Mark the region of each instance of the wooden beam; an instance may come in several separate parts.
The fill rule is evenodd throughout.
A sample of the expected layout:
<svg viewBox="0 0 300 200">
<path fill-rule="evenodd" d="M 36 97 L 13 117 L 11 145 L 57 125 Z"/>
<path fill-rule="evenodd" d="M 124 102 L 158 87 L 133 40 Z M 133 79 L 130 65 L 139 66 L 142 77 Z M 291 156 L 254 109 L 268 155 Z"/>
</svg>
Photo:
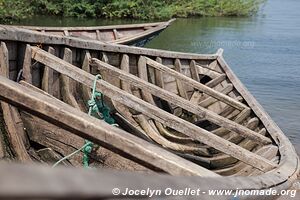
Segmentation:
<svg viewBox="0 0 300 200">
<path fill-rule="evenodd" d="M 112 99 L 146 115 L 172 128 L 206 144 L 215 148 L 252 166 L 263 171 L 268 171 L 278 166 L 277 165 L 267 160 L 221 138 L 195 125 L 162 110 L 112 85 L 103 80 L 97 80 L 97 90 L 101 92 Z M 32 55 L 35 60 L 44 64 L 51 65 L 51 67 L 61 73 L 72 77 L 81 83 L 91 87 L 93 86 L 94 76 L 85 72 L 62 60 L 36 47 L 32 47 Z"/>
<path fill-rule="evenodd" d="M 161 148 L 151 144 L 116 127 L 110 125 L 87 114 L 80 111 L 61 101 L 56 99 L 32 90 L 1 76 L 0 77 L 0 99 L 7 102 L 15 105 L 21 108 L 25 111 L 47 121 L 88 140 L 101 145 L 118 153 L 129 157 L 145 166 L 149 166 L 157 170 L 158 169 L 162 170 L 174 175 L 189 175 L 212 176 L 218 176 L 210 171 L 185 160 Z"/>
<path fill-rule="evenodd" d="M 211 111 L 200 106 L 194 104 L 189 101 L 178 96 L 168 91 L 162 89 L 146 81 L 144 81 L 133 75 L 131 75 L 108 64 L 102 62 L 96 59 L 92 59 L 92 62 L 97 65 L 103 70 L 111 75 L 111 77 L 117 77 L 122 80 L 130 83 L 130 84 L 142 89 L 144 93 L 150 93 L 161 98 L 162 99 L 172 103 L 179 106 L 184 109 L 190 112 L 208 120 L 222 127 L 237 133 L 247 138 L 255 141 L 262 144 L 268 144 L 273 142 L 269 138 L 262 136 L 255 132 L 239 124 L 221 116 Z"/>
<path fill-rule="evenodd" d="M 186 76 L 167 67 L 147 57 L 144 58 L 147 60 L 147 64 L 169 75 L 173 76 L 177 79 L 188 85 L 193 87 L 223 102 L 236 108 L 240 110 L 242 110 L 247 107 L 243 104 L 228 96 L 216 91 L 211 88 L 196 81 Z"/>
</svg>

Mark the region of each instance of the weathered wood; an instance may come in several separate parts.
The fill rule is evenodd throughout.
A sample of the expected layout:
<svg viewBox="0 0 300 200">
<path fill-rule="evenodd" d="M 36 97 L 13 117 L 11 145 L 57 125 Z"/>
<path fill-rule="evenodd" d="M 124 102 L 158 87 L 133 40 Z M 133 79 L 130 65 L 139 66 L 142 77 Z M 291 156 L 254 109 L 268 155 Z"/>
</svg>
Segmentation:
<svg viewBox="0 0 300 200">
<path fill-rule="evenodd" d="M 217 77 L 218 78 L 213 79 L 207 83 L 205 85 L 212 88 L 216 86 L 223 81 L 226 80 L 227 76 L 224 74 L 221 75 Z"/>
<path fill-rule="evenodd" d="M 120 68 L 122 70 L 128 73 L 130 72 L 129 63 L 129 56 L 126 54 L 124 54 L 121 61 Z M 126 82 L 121 80 L 121 88 L 125 90 L 125 91 L 129 91 L 131 90 L 130 88 L 130 84 L 126 83 Z"/>
<path fill-rule="evenodd" d="M 72 88 L 70 77 L 69 77 L 65 75 L 61 74 L 60 77 L 61 89 L 61 93 L 63 101 L 80 110 L 80 107 L 77 102 L 73 94 L 74 94 Z M 63 59 L 67 62 L 72 63 L 72 52 L 70 49 L 66 48 L 65 47 L 64 52 Z"/>
<path fill-rule="evenodd" d="M 199 74 L 197 68 L 196 69 L 196 64 L 195 60 L 191 60 L 190 64 L 191 78 L 198 82 L 200 82 Z"/>
<path fill-rule="evenodd" d="M 208 98 L 200 102 L 199 105 L 203 107 L 207 107 L 218 101 L 218 100 L 212 97 L 208 97 Z M 220 92 L 224 94 L 227 94 L 233 90 L 233 86 L 232 84 L 228 84 L 227 86 L 223 88 Z"/>
<path fill-rule="evenodd" d="M 84 60 L 82 66 L 82 70 L 87 71 L 85 72 L 91 73 L 90 67 L 90 63 L 89 65 L 91 58 L 91 56 L 89 52 L 85 52 Z M 82 93 L 82 97 L 84 102 L 88 102 L 89 99 L 90 101 L 91 95 L 91 88 L 84 86 L 86 85 L 81 84 Z"/>
<path fill-rule="evenodd" d="M 181 81 L 180 79 L 176 79 L 177 86 L 179 94 L 182 98 L 187 99 L 188 99 L 188 97 L 185 86 Z M 182 66 L 181 68 L 181 63 L 179 59 L 175 59 L 175 64 L 174 62 L 175 69 L 177 72 L 181 74 L 182 73 L 181 70 Z"/>
<path fill-rule="evenodd" d="M 155 121 L 155 123 L 154 124 L 152 120 L 147 120 L 145 116 L 140 114 L 141 115 L 135 115 L 134 118 L 138 121 L 140 125 L 149 136 L 152 139 L 159 144 L 166 148 L 185 153 L 193 153 L 197 155 L 210 156 L 210 155 L 206 148 L 190 147 L 186 145 L 177 144 L 169 141 L 163 137 L 162 138 L 161 133 L 178 140 L 182 138 L 176 137 L 175 137 L 166 130 L 160 122 Z M 140 57 L 138 63 L 138 76 L 143 80 L 147 82 L 148 82 L 148 74 L 147 70 L 146 61 L 143 57 Z M 142 90 L 142 98 L 147 102 L 153 105 L 155 105 L 155 103 L 152 94 L 150 93 L 146 90 Z M 160 130 L 157 129 L 156 125 L 158 126 Z"/>
<path fill-rule="evenodd" d="M 39 31 L 43 33 L 48 33 L 52 35 L 59 35 L 79 37 L 86 39 L 86 38 L 91 39 L 109 42 L 113 42 L 117 44 L 131 44 L 136 41 L 141 40 L 145 40 L 168 27 L 174 20 L 170 20 L 165 22 L 151 23 L 138 24 L 118 25 L 106 26 L 84 27 L 46 27 L 24 26 L 16 26 L 27 29 Z M 113 41 L 111 41 L 111 37 L 99 37 L 99 31 L 104 31 L 104 32 L 112 34 L 114 38 Z M 150 27 L 149 29 L 145 29 L 145 27 Z"/>
<path fill-rule="evenodd" d="M 45 65 L 42 81 L 42 89 L 48 93 L 52 95 L 53 95 L 53 70 L 50 68 L 46 66 Z M 50 46 L 48 50 L 48 52 L 54 55 L 55 54 L 55 50 L 54 48 Z"/>
<path fill-rule="evenodd" d="M 65 30 L 63 31 L 65 36 L 69 36 L 69 34 L 68 30 Z"/>
<path fill-rule="evenodd" d="M 219 100 L 240 110 L 241 110 L 247 107 L 243 104 L 228 96 L 214 90 L 200 83 L 169 68 L 161 64 L 156 62 L 149 58 L 145 57 L 146 61 L 147 59 L 147 64 L 165 73 L 175 77 L 177 79 L 188 85 L 193 87 Z"/>
<path fill-rule="evenodd" d="M 8 139 L 11 147 L 15 154 L 15 155 L 19 161 L 24 162 L 32 162 L 31 158 L 27 152 L 26 144 L 27 145 L 29 144 L 28 143 L 22 122 L 22 121 L 19 120 L 19 114 L 16 108 L 5 102 L 1 101 L 1 106 L 7 134 L 8 134 Z M 0 54 L 0 61 L 1 75 L 8 78 L 9 76 L 9 59 L 8 50 L 5 43 L 1 41 Z M 15 123 L 18 122 L 18 124 Z"/>
<path fill-rule="evenodd" d="M 155 77 L 156 85 L 162 88 L 164 88 L 163 73 L 159 70 L 155 69 Z M 156 60 L 156 62 L 161 63 L 162 63 L 162 59 L 159 57 L 157 57 Z"/>
<path fill-rule="evenodd" d="M 172 93 L 162 89 L 154 85 L 140 79 L 134 76 L 129 74 L 123 73 L 123 71 L 102 62 L 96 59 L 92 59 L 93 62 L 101 68 L 107 72 L 104 73 L 109 73 L 111 77 L 117 77 L 122 80 L 129 82 L 133 85 L 137 87 L 142 89 L 144 93 L 148 92 L 176 105 L 180 106 L 181 108 L 185 109 L 190 112 L 208 120 L 222 127 L 238 133 L 243 136 L 253 140 L 260 143 L 267 144 L 271 143 L 271 140 L 269 138 L 262 136 L 255 132 L 237 123 L 220 116 L 215 113 L 192 103 L 187 100 L 183 99 Z"/>
<path fill-rule="evenodd" d="M 182 119 L 176 117 L 150 104 L 145 102 L 138 98 L 127 93 L 120 89 L 115 87 L 108 83 L 102 80 L 97 80 L 97 89 L 113 100 L 117 101 L 142 113 L 180 132 L 183 132 L 187 135 L 219 150 L 263 171 L 267 171 L 277 166 L 276 165 L 265 159 L 239 147 L 217 136 L 213 135 L 209 132 L 194 125 Z M 40 49 L 33 47 L 33 51 L 32 55 L 34 59 L 44 64 L 51 64 L 52 68 L 66 75 L 71 76 L 79 82 L 91 87 L 93 86 L 94 76 L 74 67 L 70 64 Z"/>
<path fill-rule="evenodd" d="M 32 67 L 31 60 L 32 62 L 31 54 L 32 56 L 31 47 L 30 45 L 26 45 L 25 56 L 24 54 L 23 69 L 23 77 L 25 81 L 31 84 L 32 84 Z"/>
<path fill-rule="evenodd" d="M 18 27 L 27 29 L 41 31 L 39 30 L 50 31 L 62 31 L 67 30 L 71 32 L 72 31 L 87 31 L 104 30 L 121 29 L 125 29 L 126 31 L 126 28 L 132 29 L 133 28 L 142 28 L 152 26 L 156 26 L 161 25 L 165 23 L 171 23 L 176 19 L 171 19 L 171 20 L 163 22 L 146 23 L 132 24 L 113 25 L 101 26 L 86 26 L 82 27 L 78 26 L 72 27 L 53 27 L 31 26 L 15 26 Z"/>
<path fill-rule="evenodd" d="M 102 41 L 101 40 L 101 34 L 99 30 L 97 28 L 96 33 L 96 40 Z"/>
<path fill-rule="evenodd" d="M 70 48 L 71 47 L 84 49 L 89 50 L 96 50 L 110 52 L 117 52 L 129 54 L 146 55 L 154 57 L 160 56 L 161 57 L 175 58 L 188 59 L 193 59 L 197 60 L 202 59 L 207 59 L 212 60 L 217 58 L 217 55 L 213 54 L 196 54 L 188 53 L 174 52 L 162 50 L 157 50 L 141 48 L 134 48 L 121 45 L 112 45 L 98 41 L 87 40 L 78 38 L 50 35 L 40 33 L 33 31 L 18 28 L 14 27 L 2 26 L 0 29 L 0 38 L 3 40 L 16 41 L 20 41 L 34 44 L 39 43 L 51 45 L 66 45 Z M 17 31 L 20 34 L 16 34 Z"/>
<path fill-rule="evenodd" d="M 159 131 L 152 126 L 150 124 L 146 118 L 145 116 L 140 114 L 141 115 L 135 115 L 134 117 L 138 122 L 140 125 L 149 136 L 152 140 L 161 145 L 165 148 L 173 150 L 180 153 L 191 153 L 196 155 L 209 156 L 210 156 L 209 152 L 204 148 L 200 148 L 184 145 L 179 144 L 175 143 L 169 141 L 163 137 L 161 137 Z"/>
<path fill-rule="evenodd" d="M 19 107 L 21 107 L 28 112 L 32 113 L 49 122 L 65 129 L 96 144 L 100 144 L 120 154 L 126 155 L 143 165 L 162 170 L 174 175 L 189 175 L 212 176 L 217 176 L 208 170 L 196 165 L 170 153 L 163 149 L 149 143 L 120 129 L 88 115 L 58 100 L 39 93 L 34 91 L 3 77 L 0 77 L 0 90 L 2 91 L 0 95 L 1 100 L 6 101 Z"/>
</svg>

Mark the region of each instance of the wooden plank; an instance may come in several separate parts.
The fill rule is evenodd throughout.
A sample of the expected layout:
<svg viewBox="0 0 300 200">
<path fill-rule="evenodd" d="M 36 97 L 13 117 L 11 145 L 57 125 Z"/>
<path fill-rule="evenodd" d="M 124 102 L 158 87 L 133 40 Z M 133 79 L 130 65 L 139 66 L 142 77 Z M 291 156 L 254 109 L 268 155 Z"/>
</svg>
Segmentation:
<svg viewBox="0 0 300 200">
<path fill-rule="evenodd" d="M 9 104 L 5 102 L 1 101 L 1 105 L 3 116 L 4 121 L 5 123 L 8 136 L 8 139 L 14 153 L 18 160 L 22 162 L 32 162 L 31 158 L 27 152 L 27 149 L 25 143 L 29 144 L 27 143 L 29 142 L 25 140 L 26 138 L 24 128 L 22 121 L 19 121 L 19 115 L 18 111 L 14 107 Z M 0 59 L 1 75 L 8 78 L 9 74 L 9 59 L 8 50 L 5 43 L 1 41 L 0 55 Z M 19 124 L 15 124 L 17 120 Z"/>
<path fill-rule="evenodd" d="M 60 77 L 61 89 L 61 93 L 63 101 L 80 110 L 80 107 L 77 102 L 73 94 L 73 92 L 70 77 L 69 77 L 65 75 L 61 74 Z M 72 52 L 69 48 L 65 48 L 64 51 L 63 59 L 68 62 L 71 63 L 72 63 Z"/>
<path fill-rule="evenodd" d="M 50 68 L 46 66 L 45 65 L 42 81 L 42 89 L 48 93 L 52 95 L 53 95 L 53 70 Z M 55 50 L 54 48 L 50 46 L 48 50 L 48 52 L 54 55 L 55 54 Z"/>
<path fill-rule="evenodd" d="M 173 76 L 177 79 L 188 85 L 193 87 L 223 102 L 236 108 L 240 110 L 242 110 L 247 107 L 243 104 L 228 96 L 214 90 L 207 86 L 200 83 L 169 68 L 161 64 L 156 62 L 149 58 L 145 57 L 146 61 L 147 59 L 147 64 L 165 73 Z"/>
<path fill-rule="evenodd" d="M 266 144 L 272 143 L 270 139 L 264 136 L 262 136 L 255 132 L 237 123 L 220 116 L 213 112 L 202 107 L 196 105 L 187 100 L 183 99 L 172 93 L 140 79 L 133 75 L 127 74 L 120 70 L 112 66 L 102 62 L 96 59 L 92 59 L 92 64 L 98 65 L 105 73 L 109 73 L 111 77 L 117 77 L 122 80 L 130 82 L 130 84 L 142 89 L 144 92 L 148 92 L 152 94 L 161 98 L 162 99 L 179 106 L 184 109 L 190 112 L 208 120 L 222 127 L 238 133 L 246 138 L 251 139 L 259 143 Z"/>
<path fill-rule="evenodd" d="M 212 176 L 217 176 L 217 175 L 204 168 L 203 168 L 185 160 L 163 149 L 151 144 L 116 127 L 110 125 L 101 120 L 95 118 L 72 107 L 67 104 L 56 99 L 29 89 L 6 78 L 0 76 L 0 90 L 2 91 L 0 95 L 0 99 L 22 108 L 26 111 L 35 115 L 47 121 L 88 140 L 112 150 L 119 154 L 126 155 L 137 162 L 149 167 L 162 170 L 174 175 L 189 175 Z"/>
<path fill-rule="evenodd" d="M 176 81 L 178 89 L 179 94 L 182 98 L 187 99 L 188 99 L 188 97 L 185 86 L 180 79 L 176 79 Z M 182 66 L 181 68 L 181 63 L 179 59 L 175 59 L 175 64 L 174 62 L 175 69 L 177 72 L 181 74 L 182 73 L 181 70 Z"/>
<path fill-rule="evenodd" d="M 114 100 L 121 103 L 154 119 L 170 127 L 191 137 L 217 149 L 263 171 L 267 171 L 276 167 L 277 165 L 252 153 L 213 134 L 195 125 L 173 115 L 161 110 L 154 106 L 108 83 L 103 80 L 97 80 L 97 90 Z M 41 49 L 34 47 L 32 47 L 33 54 L 32 55 L 34 59 L 42 63 L 50 66 L 61 73 L 72 77 L 79 82 L 91 87 L 93 86 L 94 76 L 74 67 L 70 64 L 51 55 Z M 124 74 L 122 70 L 120 74 Z M 134 76 L 132 80 L 137 77 Z M 157 88 L 161 90 L 158 86 Z"/>
</svg>

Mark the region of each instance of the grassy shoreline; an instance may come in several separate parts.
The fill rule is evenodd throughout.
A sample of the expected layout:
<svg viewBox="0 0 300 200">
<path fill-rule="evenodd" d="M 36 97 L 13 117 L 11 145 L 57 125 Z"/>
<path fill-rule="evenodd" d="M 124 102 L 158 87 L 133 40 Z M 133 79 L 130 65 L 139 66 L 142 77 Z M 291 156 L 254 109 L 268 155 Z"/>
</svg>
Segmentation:
<svg viewBox="0 0 300 200">
<path fill-rule="evenodd" d="M 172 0 L 125 0 L 121 1 L 115 0 L 30 0 L 26 1 L 20 0 L 0 0 L 0 21 L 5 22 L 10 22 L 38 15 L 59 16 L 67 17 L 90 18 L 115 18 L 148 19 L 165 19 L 175 17 L 208 16 L 250 16 L 254 14 L 259 10 L 260 6 L 266 0 Z"/>
</svg>

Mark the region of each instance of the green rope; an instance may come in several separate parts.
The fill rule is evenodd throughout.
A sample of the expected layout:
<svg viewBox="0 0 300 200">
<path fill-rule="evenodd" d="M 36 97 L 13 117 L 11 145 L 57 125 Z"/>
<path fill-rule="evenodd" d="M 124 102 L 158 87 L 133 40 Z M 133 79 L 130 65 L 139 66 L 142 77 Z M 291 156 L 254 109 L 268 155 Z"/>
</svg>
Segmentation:
<svg viewBox="0 0 300 200">
<path fill-rule="evenodd" d="M 110 124 L 115 125 L 115 121 L 114 120 L 111 116 L 109 107 L 105 105 L 104 100 L 103 94 L 101 93 L 96 91 L 97 80 L 102 78 L 100 74 L 99 74 L 95 76 L 95 77 L 93 85 L 91 98 L 88 102 L 89 109 L 88 111 L 88 115 L 93 116 L 100 119 L 104 119 L 105 121 L 106 122 Z M 55 163 L 52 167 L 56 167 L 58 164 L 67 159 L 80 152 L 81 150 L 83 153 L 83 164 L 84 168 L 88 168 L 89 166 L 89 155 L 92 151 L 93 147 L 93 143 L 87 140 L 85 140 L 85 144 L 79 149 L 61 159 Z"/>
</svg>

